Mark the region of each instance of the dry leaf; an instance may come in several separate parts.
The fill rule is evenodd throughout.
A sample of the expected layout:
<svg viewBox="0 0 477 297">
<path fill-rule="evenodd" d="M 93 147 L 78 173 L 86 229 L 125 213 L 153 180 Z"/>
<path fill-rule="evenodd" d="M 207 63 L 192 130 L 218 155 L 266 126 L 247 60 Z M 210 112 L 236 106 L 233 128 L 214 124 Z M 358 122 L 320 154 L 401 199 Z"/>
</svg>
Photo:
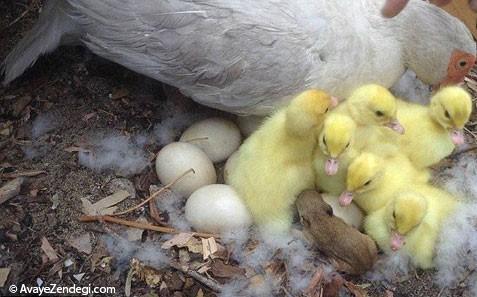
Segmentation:
<svg viewBox="0 0 477 297">
<path fill-rule="evenodd" d="M 64 262 L 63 261 L 59 261 L 55 263 L 50 270 L 48 274 L 50 276 L 54 275 L 56 273 L 61 271 L 63 267 Z"/>
<path fill-rule="evenodd" d="M 82 119 L 82 120 L 86 122 L 87 121 L 97 115 L 97 113 L 95 112 L 91 112 L 93 113 L 89 113 L 83 116 Z"/>
<path fill-rule="evenodd" d="M 85 197 L 81 198 L 81 200 L 83 207 L 83 212 L 87 215 L 104 215 L 113 214 L 118 207 L 112 206 L 124 200 L 130 196 L 128 192 L 124 190 L 120 190 L 120 191 L 108 196 L 93 204 Z"/>
<path fill-rule="evenodd" d="M 127 277 L 125 283 L 125 287 L 124 292 L 125 290 L 125 296 L 128 297 L 131 295 L 131 287 L 132 279 L 135 274 L 135 268 L 133 267 L 131 267 L 127 275 Z"/>
<path fill-rule="evenodd" d="M 90 152 L 90 151 L 81 147 L 75 146 L 69 146 L 71 147 L 66 147 L 64 150 L 64 151 L 72 153 L 73 152 Z"/>
<path fill-rule="evenodd" d="M 21 187 L 25 180 L 23 177 L 18 177 L 13 180 L 8 182 L 0 188 L 0 205 L 10 199 L 18 195 L 20 192 Z"/>
<path fill-rule="evenodd" d="M 197 297 L 204 297 L 204 294 L 201 288 L 200 288 L 197 293 L 196 296 Z"/>
<path fill-rule="evenodd" d="M 42 242 L 41 247 L 41 248 L 51 262 L 55 262 L 59 260 L 59 258 L 56 252 L 46 238 L 47 237 L 42 237 L 41 242 Z"/>
<path fill-rule="evenodd" d="M 89 255 L 92 251 L 91 237 L 89 233 L 85 233 L 75 238 L 70 238 L 68 241 L 69 244 L 80 252 L 83 252 Z"/>
<path fill-rule="evenodd" d="M 104 209 L 112 206 L 115 205 L 129 197 L 130 195 L 127 191 L 123 190 L 121 190 L 117 192 L 104 198 L 97 202 L 92 205 L 94 209 Z"/>
<path fill-rule="evenodd" d="M 197 270 L 197 271 L 199 274 L 203 274 L 208 271 L 210 270 L 210 266 L 206 265 L 204 265 Z"/>
<path fill-rule="evenodd" d="M 356 297 L 364 297 L 368 296 L 366 290 L 362 288 L 359 286 L 347 281 L 347 282 L 344 283 L 345 287 Z"/>
<path fill-rule="evenodd" d="M 190 233 L 179 233 L 169 240 L 163 243 L 161 247 L 163 249 L 169 249 L 175 246 L 179 247 L 179 248 L 187 246 L 187 244 L 192 237 L 193 239 L 193 235 Z"/>
<path fill-rule="evenodd" d="M 0 288 L 4 286 L 7 280 L 11 269 L 10 267 L 5 267 L 7 268 L 0 268 Z"/>
<path fill-rule="evenodd" d="M 202 238 L 203 256 L 203 260 L 206 260 L 211 256 L 218 250 L 217 245 L 214 238 L 212 237 L 206 239 Z"/>
<path fill-rule="evenodd" d="M 137 259 L 133 258 L 131 261 L 131 266 L 133 270 L 134 268 L 134 274 L 136 274 L 140 280 L 144 281 L 147 285 L 151 287 L 155 287 L 160 284 L 160 283 L 162 279 L 162 274 L 157 270 L 149 266 L 147 266 L 143 264 Z"/>
<path fill-rule="evenodd" d="M 332 273 L 331 276 L 331 280 L 324 285 L 323 296 L 326 297 L 338 297 L 340 289 L 342 288 L 345 281 L 344 280 L 340 274 L 336 273 Z"/>
<path fill-rule="evenodd" d="M 3 178 L 12 179 L 10 178 L 27 177 L 33 177 L 38 175 L 47 173 L 46 171 L 40 170 L 29 170 L 31 171 L 14 172 L 10 173 L 6 173 L 0 174 L 0 177 Z"/>
<path fill-rule="evenodd" d="M 202 254 L 203 252 L 202 242 L 198 239 L 194 237 L 188 241 L 187 246 L 188 251 L 195 254 Z"/>
<path fill-rule="evenodd" d="M 316 290 L 323 279 L 324 273 L 323 269 L 320 267 L 319 267 L 310 281 L 308 286 L 304 292 L 305 295 L 307 296 L 311 296 L 315 295 L 312 293 Z"/>
<path fill-rule="evenodd" d="M 129 95 L 129 90 L 128 90 L 124 88 L 120 88 L 113 91 L 110 97 L 113 100 L 121 99 L 122 98 Z"/>
<path fill-rule="evenodd" d="M 225 278 L 230 278 L 245 274 L 245 270 L 239 267 L 226 264 L 223 261 L 217 260 L 211 264 L 210 272 L 216 277 Z"/>
</svg>

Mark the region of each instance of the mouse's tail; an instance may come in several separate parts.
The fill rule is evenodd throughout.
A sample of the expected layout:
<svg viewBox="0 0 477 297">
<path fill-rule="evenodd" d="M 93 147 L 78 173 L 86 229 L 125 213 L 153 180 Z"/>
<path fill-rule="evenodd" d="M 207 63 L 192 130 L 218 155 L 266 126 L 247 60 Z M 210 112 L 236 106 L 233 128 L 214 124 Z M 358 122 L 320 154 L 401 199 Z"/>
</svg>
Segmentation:
<svg viewBox="0 0 477 297">
<path fill-rule="evenodd" d="M 33 65 L 40 56 L 52 51 L 61 44 L 70 43 L 79 37 L 79 31 L 78 27 L 73 21 L 69 14 L 69 6 L 65 0 L 49 0 L 43 9 L 37 22 L 34 26 L 21 40 L 8 55 L 0 67 L 0 74 L 3 74 L 3 85 L 6 85 L 19 76 L 28 68 Z"/>
</svg>

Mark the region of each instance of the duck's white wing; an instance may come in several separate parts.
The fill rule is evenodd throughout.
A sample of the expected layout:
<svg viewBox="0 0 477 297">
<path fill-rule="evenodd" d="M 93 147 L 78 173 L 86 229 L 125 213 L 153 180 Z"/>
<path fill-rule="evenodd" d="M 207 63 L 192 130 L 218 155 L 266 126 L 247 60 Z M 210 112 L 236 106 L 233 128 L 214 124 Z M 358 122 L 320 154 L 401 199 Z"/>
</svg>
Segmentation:
<svg viewBox="0 0 477 297">
<path fill-rule="evenodd" d="M 74 11 L 71 16 L 75 21 L 80 23 L 83 31 L 82 40 L 93 52 L 136 71 L 180 88 L 183 92 L 202 104 L 237 113 L 248 113 L 252 110 L 266 109 L 286 97 L 297 93 L 311 84 L 307 79 L 312 68 L 321 63 L 319 50 L 325 45 L 328 34 L 326 17 L 318 17 L 324 8 L 319 6 L 322 1 L 256 0 L 204 0 L 200 1 L 180 0 L 68 0 Z"/>
</svg>

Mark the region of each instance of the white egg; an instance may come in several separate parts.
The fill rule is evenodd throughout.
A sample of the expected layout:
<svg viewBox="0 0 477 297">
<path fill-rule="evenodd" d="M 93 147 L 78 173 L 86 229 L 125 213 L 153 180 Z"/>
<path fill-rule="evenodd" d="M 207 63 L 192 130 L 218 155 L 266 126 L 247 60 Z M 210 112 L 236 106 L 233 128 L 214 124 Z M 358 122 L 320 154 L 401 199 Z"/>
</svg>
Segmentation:
<svg viewBox="0 0 477 297">
<path fill-rule="evenodd" d="M 233 188 L 227 185 L 217 184 L 201 187 L 191 195 L 187 201 L 185 208 L 185 216 L 188 221 L 197 231 L 215 233 L 219 233 L 246 228 L 251 225 L 252 221 L 251 215 L 243 202 Z"/>
<path fill-rule="evenodd" d="M 224 167 L 223 171 L 223 175 L 225 183 L 226 184 L 230 184 L 229 181 L 229 175 L 231 171 L 235 168 L 238 157 L 238 151 L 235 151 L 227 160 Z"/>
<path fill-rule="evenodd" d="M 189 173 L 172 186 L 171 189 L 178 194 L 187 197 L 196 190 L 205 185 L 216 183 L 217 177 L 215 169 L 211 161 L 201 149 L 194 145 L 183 142 L 173 142 L 161 149 L 156 158 L 156 172 L 162 184 L 168 184 L 188 170 L 192 168 L 194 172 Z"/>
<path fill-rule="evenodd" d="M 237 119 L 238 125 L 240 129 L 240 130 L 245 137 L 249 136 L 259 128 L 265 119 L 263 116 L 258 116 L 253 115 L 249 116 L 239 116 Z"/>
<path fill-rule="evenodd" d="M 352 203 L 345 207 L 340 206 L 337 197 L 330 195 L 326 194 L 322 194 L 323 200 L 331 206 L 333 210 L 334 215 L 340 218 L 348 224 L 358 229 L 360 229 L 362 225 L 364 216 L 362 212 L 356 204 Z"/>
<path fill-rule="evenodd" d="M 198 122 L 189 127 L 182 135 L 180 139 L 181 142 L 187 142 L 196 145 L 203 150 L 214 163 L 224 161 L 240 146 L 241 140 L 241 136 L 240 131 L 236 125 L 231 121 L 220 118 L 210 118 Z"/>
</svg>

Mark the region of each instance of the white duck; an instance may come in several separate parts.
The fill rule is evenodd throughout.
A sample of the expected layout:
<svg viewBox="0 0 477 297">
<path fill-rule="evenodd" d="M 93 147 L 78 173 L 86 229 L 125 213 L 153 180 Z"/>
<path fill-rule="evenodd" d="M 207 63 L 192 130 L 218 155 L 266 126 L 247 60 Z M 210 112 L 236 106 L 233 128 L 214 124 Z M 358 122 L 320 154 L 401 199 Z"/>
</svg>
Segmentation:
<svg viewBox="0 0 477 297">
<path fill-rule="evenodd" d="M 320 88 L 339 97 L 346 97 L 355 88 L 366 83 L 377 83 L 390 88 L 408 67 L 412 69 L 423 82 L 434 85 L 460 82 L 475 62 L 475 44 L 470 33 L 462 23 L 442 10 L 421 0 L 411 0 L 402 13 L 391 19 L 384 18 L 380 12 L 383 0 L 343 0 L 337 1 L 315 0 L 200 0 L 49 0 L 36 25 L 7 57 L 4 63 L 4 85 L 16 78 L 42 54 L 52 51 L 59 45 L 80 42 L 97 54 L 143 74 L 177 87 L 185 94 L 202 104 L 242 115 L 267 114 L 305 89 Z"/>
</svg>

